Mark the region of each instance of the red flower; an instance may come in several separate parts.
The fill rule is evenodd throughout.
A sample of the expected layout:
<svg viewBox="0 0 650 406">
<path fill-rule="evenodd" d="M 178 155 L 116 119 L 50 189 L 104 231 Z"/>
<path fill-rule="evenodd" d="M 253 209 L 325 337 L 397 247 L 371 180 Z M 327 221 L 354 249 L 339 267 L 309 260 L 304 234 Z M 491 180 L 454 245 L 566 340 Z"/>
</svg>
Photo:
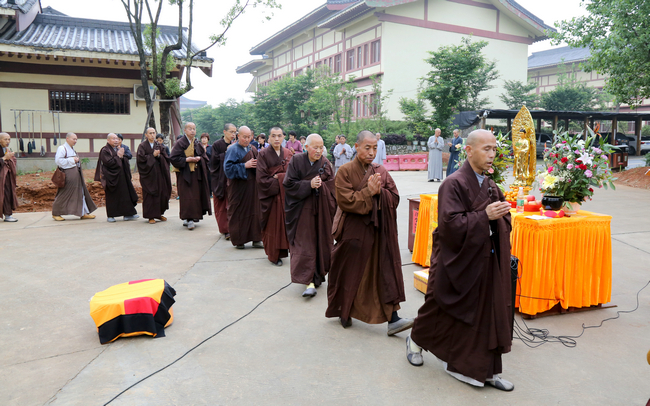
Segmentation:
<svg viewBox="0 0 650 406">
<path fill-rule="evenodd" d="M 567 157 L 563 157 L 562 159 L 561 157 L 561 162 L 564 163 L 565 163 L 569 160 L 568 159 Z"/>
<path fill-rule="evenodd" d="M 557 158 L 556 161 L 555 159 L 553 163 L 556 164 L 558 163 Z"/>
<path fill-rule="evenodd" d="M 579 168 L 584 171 L 585 169 L 586 171 L 587 167 L 585 164 L 581 164 L 580 163 Z"/>
<path fill-rule="evenodd" d="M 589 188 L 589 190 L 592 194 L 594 191 L 594 189 L 593 188 Z"/>
<path fill-rule="evenodd" d="M 574 161 L 577 163 L 581 163 L 582 162 L 579 158 Z"/>
</svg>

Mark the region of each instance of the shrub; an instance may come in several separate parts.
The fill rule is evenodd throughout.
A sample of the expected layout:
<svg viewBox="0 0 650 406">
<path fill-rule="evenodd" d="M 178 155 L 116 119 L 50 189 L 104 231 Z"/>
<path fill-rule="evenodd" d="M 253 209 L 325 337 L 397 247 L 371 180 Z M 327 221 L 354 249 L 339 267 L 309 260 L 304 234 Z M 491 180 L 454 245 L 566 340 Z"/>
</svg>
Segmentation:
<svg viewBox="0 0 650 406">
<path fill-rule="evenodd" d="M 382 137 L 382 138 L 387 145 L 406 145 L 406 136 L 402 134 L 386 134 L 386 135 Z"/>
</svg>

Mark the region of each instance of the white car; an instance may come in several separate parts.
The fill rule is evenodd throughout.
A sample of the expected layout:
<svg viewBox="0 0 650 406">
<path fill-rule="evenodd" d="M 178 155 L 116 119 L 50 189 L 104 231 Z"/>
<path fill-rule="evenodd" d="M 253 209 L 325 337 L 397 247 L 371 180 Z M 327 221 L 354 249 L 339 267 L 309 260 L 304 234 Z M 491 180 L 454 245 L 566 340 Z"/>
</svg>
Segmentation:
<svg viewBox="0 0 650 406">
<path fill-rule="evenodd" d="M 646 136 L 641 138 L 640 153 L 641 155 L 645 155 L 646 153 L 650 152 L 650 137 Z"/>
</svg>

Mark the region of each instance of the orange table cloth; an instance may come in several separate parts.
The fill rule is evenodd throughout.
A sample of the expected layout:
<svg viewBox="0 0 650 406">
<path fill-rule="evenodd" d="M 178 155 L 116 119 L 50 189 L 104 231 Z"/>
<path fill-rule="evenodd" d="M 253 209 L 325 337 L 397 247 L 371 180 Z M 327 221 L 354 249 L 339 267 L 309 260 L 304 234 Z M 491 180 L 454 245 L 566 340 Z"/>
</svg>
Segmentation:
<svg viewBox="0 0 650 406">
<path fill-rule="evenodd" d="M 611 301 L 612 260 L 611 249 L 611 216 L 584 211 L 570 217 L 536 220 L 526 218 L 528 213 L 519 214 L 511 210 L 513 227 L 511 235 L 512 254 L 520 259 L 516 305 L 522 313 L 533 315 L 549 310 L 559 302 L 564 309 L 571 307 L 587 307 Z"/>
<path fill-rule="evenodd" d="M 438 194 L 420 194 L 420 203 L 412 256 L 412 261 L 423 266 L 429 267 L 432 248 L 432 234 L 438 223 Z"/>
</svg>

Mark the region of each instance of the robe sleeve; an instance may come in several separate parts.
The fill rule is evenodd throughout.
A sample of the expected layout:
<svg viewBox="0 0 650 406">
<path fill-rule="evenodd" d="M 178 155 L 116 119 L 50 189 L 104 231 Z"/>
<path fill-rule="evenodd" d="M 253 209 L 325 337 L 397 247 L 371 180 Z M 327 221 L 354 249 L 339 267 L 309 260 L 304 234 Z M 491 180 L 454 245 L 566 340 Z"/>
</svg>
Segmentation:
<svg viewBox="0 0 650 406">
<path fill-rule="evenodd" d="M 345 167 L 341 167 L 335 178 L 336 192 L 336 199 L 342 211 L 363 215 L 369 213 L 373 207 L 373 197 L 366 183 L 361 190 L 356 191 L 352 178 L 353 175 L 352 170 L 356 169 L 356 166 L 348 165 Z"/>
<path fill-rule="evenodd" d="M 302 145 L 298 140 L 297 147 L 298 148 L 294 148 L 294 150 L 297 154 L 298 153 L 303 151 Z"/>
<path fill-rule="evenodd" d="M 427 143 L 429 149 L 434 149 L 435 145 L 435 138 L 434 136 L 430 136 Z"/>
<path fill-rule="evenodd" d="M 261 199 L 271 196 L 274 196 L 280 193 L 280 183 L 279 179 L 275 178 L 270 174 L 268 165 L 266 159 L 263 157 L 259 157 L 256 170 L 256 177 L 258 189 L 258 193 Z M 272 153 L 276 154 L 274 151 Z"/>
<path fill-rule="evenodd" d="M 311 179 L 303 180 L 303 175 L 296 164 L 297 160 L 295 159 L 291 159 L 283 183 L 285 190 L 285 194 L 297 200 L 303 200 L 312 194 Z"/>
<path fill-rule="evenodd" d="M 183 168 L 187 165 L 186 158 L 184 150 L 181 145 L 181 141 L 178 139 L 176 143 L 172 149 L 170 157 L 170 161 L 173 166 L 179 169 Z"/>
<path fill-rule="evenodd" d="M 444 141 L 441 136 L 438 140 L 439 141 L 435 142 L 435 149 L 442 151 L 442 150 L 444 146 Z"/>
<path fill-rule="evenodd" d="M 338 145 L 336 145 L 333 151 L 333 155 L 335 159 L 339 159 L 341 154 L 340 153 L 340 147 L 339 149 L 340 144 Z"/>
<path fill-rule="evenodd" d="M 352 158 L 352 150 L 350 146 L 346 144 L 345 147 L 345 153 L 347 158 L 350 159 Z"/>
<path fill-rule="evenodd" d="M 247 172 L 245 167 L 245 163 L 240 163 L 241 157 L 241 149 L 236 147 L 232 147 L 227 150 L 225 155 L 224 170 L 227 178 L 232 179 L 247 179 Z"/>
<path fill-rule="evenodd" d="M 147 155 L 146 147 L 145 149 L 144 143 L 141 143 L 137 150 L 136 155 L 136 160 L 138 171 L 141 175 L 148 175 L 153 169 L 156 162 L 156 157 L 154 157 L 153 153 Z"/>
<path fill-rule="evenodd" d="M 129 158 L 127 159 L 132 159 L 133 157 L 132 153 L 129 147 L 128 146 L 123 144 L 124 150 L 124 157 Z"/>
</svg>

